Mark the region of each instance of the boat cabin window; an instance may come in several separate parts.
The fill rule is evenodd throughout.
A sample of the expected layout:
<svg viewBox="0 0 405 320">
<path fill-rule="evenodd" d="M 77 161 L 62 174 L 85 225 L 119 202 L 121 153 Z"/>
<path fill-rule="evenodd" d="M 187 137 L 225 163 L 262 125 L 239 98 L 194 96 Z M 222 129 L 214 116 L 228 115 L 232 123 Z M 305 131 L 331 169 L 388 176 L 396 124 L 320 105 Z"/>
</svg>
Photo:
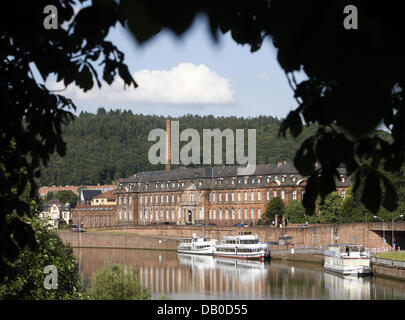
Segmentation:
<svg viewBox="0 0 405 320">
<path fill-rule="evenodd" d="M 252 240 L 240 240 L 240 243 L 243 244 L 257 244 L 258 242 L 258 240 L 256 239 Z"/>
</svg>

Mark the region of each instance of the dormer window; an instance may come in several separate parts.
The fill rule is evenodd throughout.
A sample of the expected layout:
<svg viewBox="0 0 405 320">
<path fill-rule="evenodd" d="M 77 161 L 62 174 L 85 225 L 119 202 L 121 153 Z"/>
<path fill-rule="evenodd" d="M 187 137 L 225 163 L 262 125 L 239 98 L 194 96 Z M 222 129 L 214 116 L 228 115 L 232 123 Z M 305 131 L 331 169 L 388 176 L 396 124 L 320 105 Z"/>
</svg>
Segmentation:
<svg viewBox="0 0 405 320">
<path fill-rule="evenodd" d="M 344 183 L 345 183 L 345 176 L 341 176 L 341 182 Z"/>
<path fill-rule="evenodd" d="M 285 176 L 282 176 L 281 178 L 281 182 L 285 182 Z"/>
<path fill-rule="evenodd" d="M 295 183 L 296 181 L 296 177 L 294 175 L 292 178 L 292 182 Z"/>
</svg>

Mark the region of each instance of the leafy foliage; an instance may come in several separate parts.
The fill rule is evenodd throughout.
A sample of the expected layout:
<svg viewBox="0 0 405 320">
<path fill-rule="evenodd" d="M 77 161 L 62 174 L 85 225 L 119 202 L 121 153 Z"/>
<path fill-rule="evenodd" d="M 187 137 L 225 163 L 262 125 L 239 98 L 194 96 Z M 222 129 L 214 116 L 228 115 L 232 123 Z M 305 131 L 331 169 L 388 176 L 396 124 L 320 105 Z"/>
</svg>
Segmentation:
<svg viewBox="0 0 405 320">
<path fill-rule="evenodd" d="M 285 211 L 285 208 L 283 200 L 279 197 L 273 197 L 268 203 L 266 207 L 265 214 L 264 212 L 263 219 L 265 224 L 271 224 L 273 220 L 274 221 L 275 221 L 275 217 L 277 214 L 280 220 Z"/>
<path fill-rule="evenodd" d="M 136 267 L 130 266 L 125 270 L 123 265 L 108 261 L 103 267 L 98 270 L 91 280 L 90 285 L 87 291 L 87 295 L 89 299 L 98 300 L 147 300 L 151 298 L 150 290 L 146 288 L 140 283 Z"/>
<path fill-rule="evenodd" d="M 44 201 L 49 201 L 53 199 L 55 199 L 59 200 L 62 205 L 69 203 L 72 209 L 76 206 L 78 200 L 78 196 L 73 192 L 69 190 L 61 190 L 59 191 L 58 191 L 54 194 L 52 191 L 48 192 L 44 198 Z"/>
<path fill-rule="evenodd" d="M 336 192 L 333 192 L 326 196 L 326 197 L 323 201 L 319 199 L 318 202 L 318 208 L 320 212 L 320 216 L 319 219 L 324 222 L 329 223 L 335 223 L 339 221 L 339 211 L 342 205 L 343 198 L 340 194 Z"/>
<path fill-rule="evenodd" d="M 5 276 L 7 261 L 15 259 L 20 249 L 28 244 L 32 247 L 35 243 L 31 226 L 20 218 L 32 216 L 29 204 L 20 197 L 27 185 L 31 185 L 30 194 L 34 198 L 36 192 L 34 178 L 40 176 L 40 164 L 47 165 L 50 154 L 56 152 L 63 157 L 66 150 L 66 145 L 61 136 L 62 126 L 73 119 L 73 115 L 69 110 L 75 109 L 73 101 L 51 91 L 34 77 L 34 70 L 38 71 L 44 83 L 51 73 L 66 86 L 72 82 L 85 91 L 90 90 L 96 82 L 100 86 L 97 63 L 102 65 L 103 79 L 110 85 L 116 74 L 122 78 L 126 85 L 136 85 L 123 61 L 125 56 L 110 42 L 104 40 L 108 32 L 119 20 L 117 3 L 113 1 L 97 1 L 80 10 L 74 18 L 73 6 L 78 3 L 71 0 L 47 0 L 29 1 L 17 0 L 6 4 L 0 12 L 0 104 L 2 108 L 2 116 L 0 120 L 0 263 L 0 281 Z M 51 4 L 58 8 L 58 29 L 45 30 L 43 23 L 45 17 L 43 13 L 44 7 Z"/>
<path fill-rule="evenodd" d="M 295 200 L 291 200 L 293 201 L 290 201 L 286 209 L 285 214 L 286 218 L 288 218 L 289 223 L 305 223 L 307 220 L 305 216 L 305 209 L 300 201 Z"/>
<path fill-rule="evenodd" d="M 8 263 L 10 271 L 0 285 L 0 299 L 26 300 L 61 299 L 79 299 L 83 298 L 81 291 L 81 282 L 77 270 L 76 259 L 73 255 L 71 248 L 66 246 L 54 232 L 46 229 L 43 222 L 35 218 L 30 218 L 29 222 L 35 232 L 36 250 L 31 250 L 28 248 L 23 249 L 14 261 Z M 44 280 L 46 276 L 43 269 L 48 265 L 53 265 L 57 268 L 58 276 L 57 281 L 58 285 L 58 289 L 46 289 L 44 286 Z"/>
</svg>

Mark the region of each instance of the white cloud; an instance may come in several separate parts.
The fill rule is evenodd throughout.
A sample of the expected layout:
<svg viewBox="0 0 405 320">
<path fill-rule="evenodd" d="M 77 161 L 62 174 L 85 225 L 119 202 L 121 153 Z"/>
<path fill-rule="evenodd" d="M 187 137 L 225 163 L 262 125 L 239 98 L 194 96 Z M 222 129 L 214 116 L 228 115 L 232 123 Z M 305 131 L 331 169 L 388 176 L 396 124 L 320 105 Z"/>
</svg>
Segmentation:
<svg viewBox="0 0 405 320">
<path fill-rule="evenodd" d="M 235 103 L 234 92 L 231 87 L 230 80 L 223 78 L 211 70 L 203 64 L 197 65 L 190 63 L 182 63 L 169 70 L 141 70 L 134 73 L 133 77 L 139 86 L 137 89 L 126 87 L 124 91 L 124 82 L 118 77 L 110 87 L 107 83 L 103 83 L 101 90 L 96 86 L 91 90 L 84 93 L 81 89 L 71 84 L 63 94 L 75 100 L 98 101 L 106 103 L 123 104 L 132 104 L 138 102 L 142 103 L 165 104 L 230 104 Z M 51 89 L 60 89 L 62 85 L 54 82 L 47 85 Z"/>
</svg>

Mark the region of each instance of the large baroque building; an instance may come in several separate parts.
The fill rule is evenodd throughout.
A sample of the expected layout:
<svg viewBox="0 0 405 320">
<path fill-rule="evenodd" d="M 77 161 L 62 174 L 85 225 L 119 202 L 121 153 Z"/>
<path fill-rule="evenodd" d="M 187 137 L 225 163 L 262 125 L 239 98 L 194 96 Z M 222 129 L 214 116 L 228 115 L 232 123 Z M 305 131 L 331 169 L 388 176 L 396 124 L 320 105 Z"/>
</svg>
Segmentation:
<svg viewBox="0 0 405 320">
<path fill-rule="evenodd" d="M 257 165 L 254 173 L 244 174 L 245 168 L 241 166 L 224 166 L 204 168 L 184 168 L 180 167 L 174 170 L 169 166 L 166 170 L 141 172 L 121 181 L 117 192 L 117 224 L 134 224 L 141 225 L 159 223 L 187 224 L 206 223 L 214 223 L 218 225 L 251 224 L 255 225 L 265 211 L 267 203 L 274 197 L 280 197 L 286 205 L 292 200 L 302 200 L 306 184 L 306 178 L 300 175 L 292 163 L 288 162 L 280 162 L 272 164 Z M 337 191 L 344 197 L 346 189 L 350 184 L 344 169 L 339 169 L 340 179 L 336 181 Z"/>
</svg>

